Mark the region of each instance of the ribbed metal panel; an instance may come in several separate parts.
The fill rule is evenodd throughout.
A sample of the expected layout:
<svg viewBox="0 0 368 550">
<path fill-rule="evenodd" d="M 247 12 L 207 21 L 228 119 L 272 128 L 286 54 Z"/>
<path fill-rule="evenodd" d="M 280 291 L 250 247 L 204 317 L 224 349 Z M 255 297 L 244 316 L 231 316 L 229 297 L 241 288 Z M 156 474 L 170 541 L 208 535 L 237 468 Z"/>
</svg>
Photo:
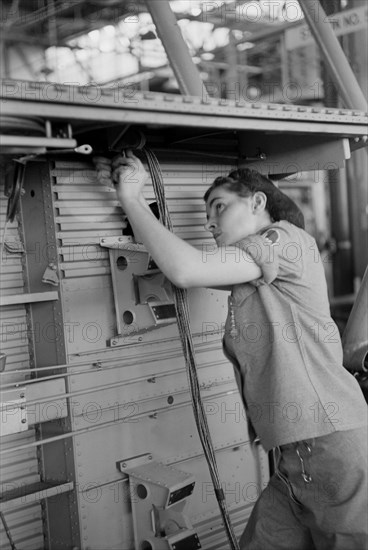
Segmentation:
<svg viewBox="0 0 368 550">
<path fill-rule="evenodd" d="M 11 374 L 2 374 L 0 379 L 1 388 L 4 384 L 20 382 L 30 377 L 27 372 L 21 373 L 16 371 L 30 369 L 30 359 L 26 307 L 22 305 L 2 306 L 0 311 L 1 321 L 0 327 L 1 349 L 7 356 L 5 373 L 11 372 Z M 38 550 L 43 547 L 43 532 L 40 502 L 33 503 L 14 508 L 3 513 L 16 547 L 21 550 Z M 34 446 L 16 453 L 6 454 L 0 457 L 1 475 L 1 494 L 14 490 L 23 491 L 27 486 L 40 480 L 38 469 L 37 453 Z M 2 244 L 1 277 L 1 296 L 18 295 L 24 293 L 24 286 L 22 270 L 22 253 L 9 253 Z M 1 437 L 1 450 L 34 443 L 36 434 L 32 428 L 25 432 Z M 19 228 L 16 220 L 7 226 L 5 239 L 14 246 L 20 244 Z M 0 214 L 1 234 L 1 240 L 3 242 L 6 211 L 6 203 L 3 186 L 0 190 L 1 202 Z M 4 529 L 2 522 L 0 522 L 0 547 L 4 550 L 10 549 L 10 543 Z"/>
<path fill-rule="evenodd" d="M 5 241 L 10 245 L 18 247 L 20 243 L 19 239 L 18 226 L 16 221 L 6 224 L 6 201 L 4 197 L 4 192 L 2 187 L 1 191 L 2 195 L 1 198 L 0 219 L 1 259 L 0 272 L 1 270 L 0 290 L 2 296 L 14 294 L 22 293 L 24 285 L 22 274 L 22 258 L 21 254 L 16 252 L 12 253 L 8 252 L 3 241 L 5 235 Z"/>
<path fill-rule="evenodd" d="M 100 275 L 109 273 L 109 262 L 108 251 L 100 248 L 99 241 L 101 237 L 121 235 L 125 225 L 123 212 L 116 197 L 114 190 L 100 184 L 97 180 L 95 171 L 92 165 L 84 162 L 57 161 L 51 173 L 54 179 L 56 217 L 62 262 L 61 266 L 66 278 L 73 277 Z M 161 163 L 167 201 L 176 234 L 194 245 L 212 241 L 210 235 L 204 231 L 205 215 L 203 195 L 215 177 L 229 172 L 231 165 L 194 162 L 176 163 L 170 161 Z M 146 199 L 150 202 L 155 201 L 152 185 L 147 182 Z"/>
<path fill-rule="evenodd" d="M 195 426 L 183 356 L 175 325 L 152 332 L 152 340 L 112 349 L 106 346 L 106 341 L 114 335 L 113 297 L 108 251 L 100 246 L 100 237 L 122 235 L 124 218 L 114 191 L 98 183 L 93 168 L 87 163 L 56 161 L 52 170 L 56 227 L 63 273 L 62 296 L 66 324 L 73 329 L 66 337 L 70 365 L 68 383 L 71 400 L 71 419 L 77 456 L 76 481 L 80 490 L 80 515 L 84 536 L 84 548 L 133 548 L 130 512 L 125 501 L 111 499 L 118 494 L 122 479 L 115 462 L 150 451 L 157 460 L 194 474 L 197 483 L 189 512 L 203 539 L 204 548 L 227 548 L 226 538 L 220 524 L 217 505 L 212 495 L 207 503 L 202 500 L 203 487 L 211 484 L 207 466 Z M 242 505 L 231 493 L 233 485 L 246 480 L 260 479 L 259 468 L 249 448 L 247 427 L 231 367 L 224 358 L 221 348 L 221 325 L 226 315 L 226 293 L 193 288 L 189 293 L 192 328 L 204 403 L 223 481 L 229 486 L 229 500 L 238 533 L 243 529 L 246 519 L 238 510 Z M 215 177 L 228 173 L 233 166 L 185 161 L 167 156 L 159 159 L 164 179 L 166 196 L 176 234 L 195 246 L 213 240 L 204 229 L 205 215 L 203 195 Z M 93 503 L 84 488 L 94 485 L 100 498 Z M 203 335 L 203 322 L 213 325 L 214 336 Z M 155 201 L 152 187 L 148 182 L 146 193 L 147 202 Z M 80 373 L 82 358 L 92 360 Z M 103 366 L 96 370 L 96 360 L 101 360 Z M 121 531 L 121 521 L 126 527 Z M 104 526 L 109 525 L 108 534 Z"/>
<path fill-rule="evenodd" d="M 16 546 L 17 550 L 41 550 L 44 546 L 41 523 L 41 510 L 40 506 L 37 502 L 36 504 L 27 506 L 9 511 L 5 514 L 7 524 L 14 542 Z M 0 546 L 2 550 L 7 550 L 11 548 L 9 541 L 4 532 L 2 526 L 0 537 Z"/>
<path fill-rule="evenodd" d="M 60 240 L 61 246 L 59 250 L 62 258 L 61 267 L 65 278 L 96 276 L 110 273 L 108 251 L 100 247 L 99 242 L 100 238 L 105 236 L 121 235 L 125 225 L 123 212 L 120 207 L 114 191 L 98 183 L 93 166 L 87 163 L 56 161 L 55 167 L 51 172 L 53 179 L 56 196 L 55 207 L 55 220 L 58 230 L 57 236 Z"/>
</svg>

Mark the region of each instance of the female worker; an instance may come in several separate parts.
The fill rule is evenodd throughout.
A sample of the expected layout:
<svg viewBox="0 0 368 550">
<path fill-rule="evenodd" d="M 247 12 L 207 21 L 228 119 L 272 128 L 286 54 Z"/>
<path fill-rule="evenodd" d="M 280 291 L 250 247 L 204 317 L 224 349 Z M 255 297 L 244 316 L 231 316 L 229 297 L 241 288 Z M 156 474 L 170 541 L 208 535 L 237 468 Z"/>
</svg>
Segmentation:
<svg viewBox="0 0 368 550">
<path fill-rule="evenodd" d="M 167 230 L 154 216 L 145 202 L 141 191 L 148 176 L 141 162 L 129 152 L 115 164 L 114 177 L 120 202 L 132 226 L 163 273 L 178 287 L 228 287 L 231 291 L 224 340 L 224 352 L 233 364 L 237 381 L 246 407 L 251 439 L 259 439 L 265 451 L 274 450 L 275 473 L 257 501 L 240 541 L 241 550 L 364 550 L 367 546 L 367 407 L 357 381 L 342 365 L 342 350 L 337 328 L 330 315 L 323 267 L 314 239 L 304 231 L 302 214 L 294 203 L 266 178 L 253 170 L 238 170 L 223 178 L 217 178 L 205 195 L 207 218 L 206 229 L 213 233 L 218 248 L 204 254 Z"/>
</svg>

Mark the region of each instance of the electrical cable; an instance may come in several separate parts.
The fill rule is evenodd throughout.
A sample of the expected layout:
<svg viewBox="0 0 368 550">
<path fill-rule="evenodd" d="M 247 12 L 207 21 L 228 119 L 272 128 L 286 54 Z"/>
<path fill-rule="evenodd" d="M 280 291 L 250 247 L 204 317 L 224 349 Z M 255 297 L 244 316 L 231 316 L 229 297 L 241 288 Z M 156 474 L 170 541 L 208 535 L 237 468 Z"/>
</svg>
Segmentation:
<svg viewBox="0 0 368 550">
<path fill-rule="evenodd" d="M 225 495 L 221 485 L 214 449 L 200 393 L 200 387 L 197 375 L 197 367 L 193 341 L 191 333 L 189 311 L 187 297 L 187 291 L 172 285 L 178 326 L 186 365 L 195 420 L 214 488 L 215 495 L 219 506 L 227 536 L 232 550 L 239 550 L 239 546 L 232 527 L 226 504 Z M 165 197 L 163 178 L 159 163 L 154 153 L 145 147 L 142 150 L 146 157 L 160 214 L 160 220 L 169 231 L 173 232 L 173 227 Z"/>
</svg>

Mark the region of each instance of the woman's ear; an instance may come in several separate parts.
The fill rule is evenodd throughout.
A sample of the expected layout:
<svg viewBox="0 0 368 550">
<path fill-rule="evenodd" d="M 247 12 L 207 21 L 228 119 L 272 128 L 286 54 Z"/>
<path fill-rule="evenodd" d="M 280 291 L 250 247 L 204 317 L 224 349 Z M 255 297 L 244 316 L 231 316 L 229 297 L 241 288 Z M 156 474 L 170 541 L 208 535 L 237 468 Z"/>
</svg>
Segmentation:
<svg viewBox="0 0 368 550">
<path fill-rule="evenodd" d="M 265 210 L 267 202 L 267 198 L 265 194 L 265 193 L 258 191 L 254 193 L 253 198 L 253 211 L 254 213 L 259 212 L 261 212 Z"/>
</svg>

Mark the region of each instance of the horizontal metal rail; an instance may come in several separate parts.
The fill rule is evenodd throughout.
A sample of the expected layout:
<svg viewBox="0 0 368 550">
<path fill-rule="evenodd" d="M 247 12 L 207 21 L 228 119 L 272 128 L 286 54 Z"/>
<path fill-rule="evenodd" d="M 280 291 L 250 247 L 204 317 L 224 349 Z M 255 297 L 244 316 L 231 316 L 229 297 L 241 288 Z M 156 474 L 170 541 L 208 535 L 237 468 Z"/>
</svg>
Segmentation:
<svg viewBox="0 0 368 550">
<path fill-rule="evenodd" d="M 1 108 L 4 115 L 33 116 L 52 118 L 63 118 L 68 120 L 109 121 L 116 123 L 158 123 L 166 125 L 226 128 L 260 131 L 270 129 L 309 133 L 314 132 L 354 135 L 367 135 L 368 113 L 352 109 L 335 109 L 272 103 L 250 102 L 241 98 L 237 101 L 219 99 L 176 96 L 174 94 L 142 93 L 125 89 L 88 86 L 79 87 L 54 84 L 11 81 L 0 81 L 0 92 Z"/>
<path fill-rule="evenodd" d="M 159 409 L 153 409 L 140 413 L 129 416 L 127 421 L 127 417 L 111 420 L 113 421 L 104 422 L 95 426 L 91 426 L 56 436 L 51 437 L 10 448 L 10 449 L 0 449 L 0 455 L 10 454 L 11 453 L 34 447 L 38 447 L 47 444 L 77 436 L 83 434 L 88 433 L 114 425 L 122 423 L 127 423 L 135 419 L 147 417 L 154 419 L 159 414 L 164 414 L 175 409 L 191 406 L 192 404 L 191 400 L 189 400 L 179 404 L 173 405 Z M 222 392 L 203 398 L 204 401 L 225 395 L 238 392 L 238 390 L 233 390 L 231 391 Z"/>
</svg>

